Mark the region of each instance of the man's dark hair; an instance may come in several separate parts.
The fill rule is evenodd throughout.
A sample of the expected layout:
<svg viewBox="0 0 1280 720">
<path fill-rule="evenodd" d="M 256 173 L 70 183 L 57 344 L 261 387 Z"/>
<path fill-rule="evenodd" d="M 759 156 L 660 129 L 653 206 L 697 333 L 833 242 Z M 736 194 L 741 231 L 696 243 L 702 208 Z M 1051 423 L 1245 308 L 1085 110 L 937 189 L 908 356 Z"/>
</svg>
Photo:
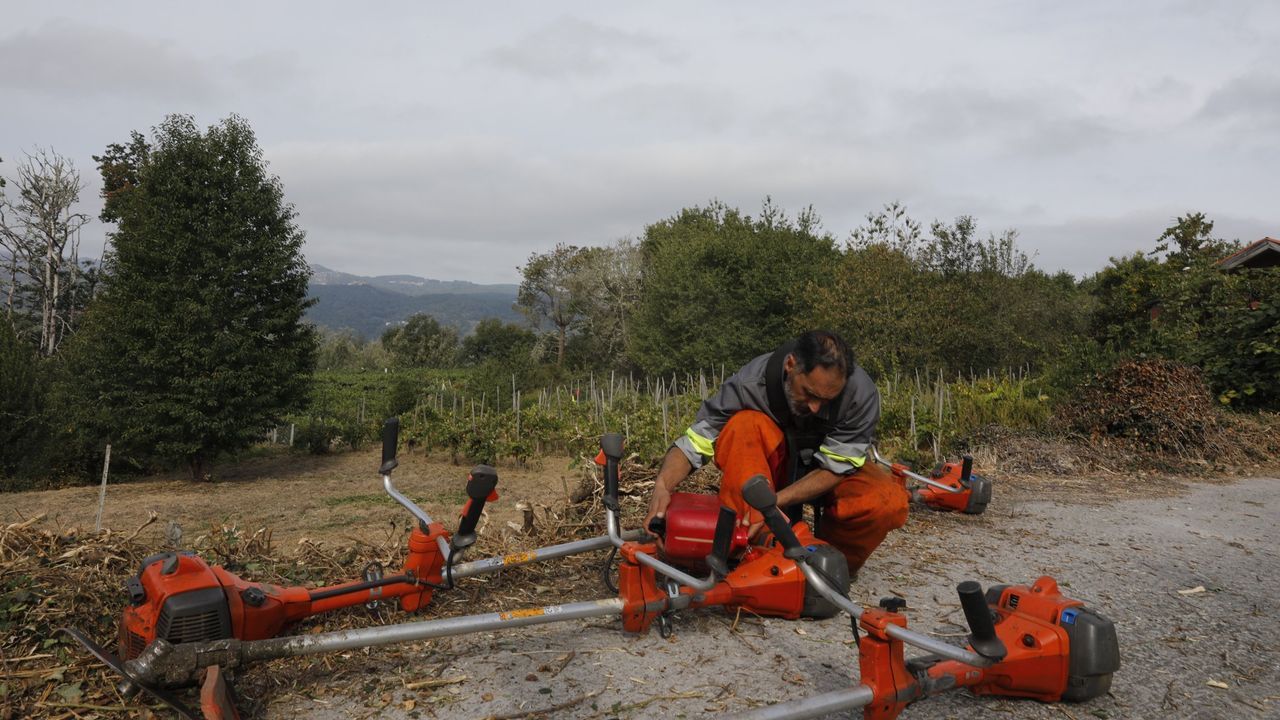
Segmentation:
<svg viewBox="0 0 1280 720">
<path fill-rule="evenodd" d="M 797 364 L 797 371 L 802 374 L 808 373 L 816 367 L 834 368 L 843 372 L 846 378 L 850 376 L 855 366 L 854 358 L 846 342 L 835 333 L 823 330 L 813 330 L 800 336 L 793 351 Z"/>
</svg>

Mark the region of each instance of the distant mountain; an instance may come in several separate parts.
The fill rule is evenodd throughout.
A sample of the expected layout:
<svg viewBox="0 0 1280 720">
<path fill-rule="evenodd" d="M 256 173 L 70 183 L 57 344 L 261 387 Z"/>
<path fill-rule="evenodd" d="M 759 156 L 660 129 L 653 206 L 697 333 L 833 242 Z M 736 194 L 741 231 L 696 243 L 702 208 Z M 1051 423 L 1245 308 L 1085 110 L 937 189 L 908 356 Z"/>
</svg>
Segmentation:
<svg viewBox="0 0 1280 720">
<path fill-rule="evenodd" d="M 499 284 L 485 285 L 462 281 L 444 281 L 409 275 L 361 276 L 337 271 L 318 265 L 311 265 L 313 275 L 311 281 L 311 286 L 353 286 L 362 285 L 402 294 L 415 296 L 449 294 L 505 294 L 514 297 L 518 289 L 516 284 Z"/>
<path fill-rule="evenodd" d="M 515 286 L 508 292 L 473 290 L 466 292 L 443 292 L 412 294 L 384 289 L 364 284 L 318 284 L 313 281 L 308 293 L 318 301 L 307 310 L 306 319 L 319 326 L 334 330 L 349 329 L 367 340 L 377 339 L 386 329 L 402 322 L 415 313 L 430 314 L 443 324 L 455 327 L 464 335 L 472 331 L 480 319 L 495 318 L 508 322 L 521 322 L 524 317 L 512 308 L 516 297 Z M 475 288 L 508 287 L 504 286 L 482 286 L 462 282 Z"/>
</svg>

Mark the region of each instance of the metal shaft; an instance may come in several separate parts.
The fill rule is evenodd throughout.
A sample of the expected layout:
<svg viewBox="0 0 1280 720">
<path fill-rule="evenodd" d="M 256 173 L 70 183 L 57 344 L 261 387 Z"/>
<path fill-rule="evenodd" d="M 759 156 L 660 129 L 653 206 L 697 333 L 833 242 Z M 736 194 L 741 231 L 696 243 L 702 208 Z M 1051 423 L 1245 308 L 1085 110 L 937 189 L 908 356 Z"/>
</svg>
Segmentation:
<svg viewBox="0 0 1280 720">
<path fill-rule="evenodd" d="M 386 493 L 404 507 L 421 522 L 424 527 L 431 525 L 433 521 L 430 516 L 415 503 L 397 490 L 393 484 L 389 474 L 383 474 L 384 489 Z M 442 537 L 436 537 L 437 545 L 444 557 L 448 557 L 451 551 L 448 542 Z"/>
<path fill-rule="evenodd" d="M 963 492 L 963 488 L 958 488 L 947 485 L 913 472 L 904 468 L 900 469 L 904 475 L 912 479 L 943 491 L 954 494 Z M 873 459 L 878 463 L 888 468 L 893 469 L 893 463 L 879 455 L 879 454 L 874 446 L 870 448 Z"/>
<path fill-rule="evenodd" d="M 442 619 L 396 625 L 355 629 L 244 642 L 241 649 L 243 662 L 247 663 L 284 657 L 307 655 L 417 641 L 477 632 L 493 631 L 586 618 L 621 614 L 623 600 L 612 598 L 600 600 L 512 611 Z"/>
<path fill-rule="evenodd" d="M 527 552 L 516 553 L 477 560 L 455 565 L 451 574 L 456 579 L 495 572 L 505 568 L 559 558 L 610 547 L 613 543 L 609 535 L 602 535 L 597 537 L 554 545 Z M 644 536 L 643 531 L 633 530 L 620 535 L 625 540 L 637 540 Z"/>
<path fill-rule="evenodd" d="M 891 625 L 885 631 L 889 636 L 941 657 L 958 661 L 979 668 L 991 666 L 992 662 L 978 654 L 897 625 Z M 861 618 L 864 610 L 848 598 L 831 587 L 816 569 L 806 562 L 801 562 L 797 564 L 804 574 L 809 585 L 842 610 L 856 619 Z"/>
<path fill-rule="evenodd" d="M 855 687 L 768 706 L 728 716 L 733 720 L 800 720 L 806 718 L 815 718 L 837 712 L 864 707 L 872 702 L 874 698 L 873 691 L 864 684 Z"/>
</svg>

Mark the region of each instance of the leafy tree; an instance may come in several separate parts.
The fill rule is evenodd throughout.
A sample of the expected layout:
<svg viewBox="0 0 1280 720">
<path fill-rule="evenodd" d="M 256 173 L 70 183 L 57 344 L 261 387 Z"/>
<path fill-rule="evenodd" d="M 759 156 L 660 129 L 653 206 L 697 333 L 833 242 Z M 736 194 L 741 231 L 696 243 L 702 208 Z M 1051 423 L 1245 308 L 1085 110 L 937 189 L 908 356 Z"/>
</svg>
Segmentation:
<svg viewBox="0 0 1280 720">
<path fill-rule="evenodd" d="M 46 384 L 41 374 L 35 349 L 17 337 L 9 323 L 0 321 L 0 478 L 12 475 L 25 475 L 35 470 L 30 464 L 43 455 L 45 440 L 42 421 L 45 404 Z M 11 489 L 0 482 L 0 490 Z"/>
<path fill-rule="evenodd" d="M 561 243 L 548 253 L 533 253 L 521 271 L 523 278 L 517 293 L 517 308 L 525 314 L 536 328 L 541 328 L 545 322 L 552 326 L 556 339 L 556 366 L 563 366 L 568 336 L 581 320 L 586 306 L 585 275 L 582 271 L 589 250 Z"/>
<path fill-rule="evenodd" d="M 504 323 L 497 319 L 486 319 L 478 323 L 473 333 L 462 341 L 460 357 L 464 364 L 477 365 L 490 360 L 497 360 L 505 362 L 517 359 L 530 360 L 537 343 L 537 336 L 527 329 L 511 323 Z"/>
<path fill-rule="evenodd" d="M 734 365 L 777 346 L 793 334 L 792 320 L 812 302 L 807 289 L 833 266 L 839 256 L 831 236 L 821 232 L 819 219 L 811 209 L 803 210 L 793 221 L 767 199 L 759 217 L 753 218 L 720 202 L 683 210 L 673 217 L 648 226 L 641 241 L 641 285 L 629 335 L 629 354 L 644 371 L 663 374 L 728 364 Z"/>
<path fill-rule="evenodd" d="M 301 254 L 303 237 L 278 179 L 269 174 L 250 126 L 235 115 L 201 132 L 189 116 L 166 117 L 146 143 L 135 132 L 131 151 L 122 158 L 111 149 L 99 161 L 104 178 L 105 216 L 118 224 L 110 236 L 113 251 L 106 257 L 102 289 L 68 358 L 70 393 L 80 399 L 78 423 L 121 449 L 166 460 L 185 460 L 194 479 L 207 478 L 209 464 L 219 452 L 239 450 L 261 437 L 262 430 L 304 404 L 315 359 L 315 330 L 302 322 L 310 272 Z"/>
<path fill-rule="evenodd" d="M 1157 240 L 1156 249 L 1150 254 L 1154 257 L 1164 253 L 1166 262 L 1177 266 L 1186 267 L 1193 263 L 1208 261 L 1214 263 L 1232 250 L 1231 244 L 1212 237 L 1214 223 L 1206 217 L 1204 213 L 1189 213 L 1176 219 L 1174 225 L 1165 229 Z"/>
<path fill-rule="evenodd" d="M 797 318 L 796 327 L 826 326 L 840 331 L 853 345 L 861 363 L 875 373 L 945 370 L 954 373 L 984 372 L 1028 365 L 1040 367 L 1060 353 L 1083 329 L 1082 295 L 1071 275 L 1050 276 L 1036 270 L 1018 248 L 1014 231 L 978 239 L 976 221 L 965 215 L 951 225 L 933 222 L 928 239 L 899 203 L 869 215 L 865 224 L 852 232 L 848 248 L 832 272 L 824 274 L 811 290 L 811 309 Z"/>
<path fill-rule="evenodd" d="M 1273 280 L 1269 298 L 1256 303 L 1238 303 L 1225 307 L 1217 319 L 1217 330 L 1206 334 L 1203 367 L 1208 381 L 1219 393 L 1219 402 L 1242 407 L 1280 408 L 1280 326 L 1280 293 L 1275 292 L 1280 284 Z"/>
<path fill-rule="evenodd" d="M 351 330 L 332 331 L 319 329 L 319 344 L 317 360 L 317 369 L 326 370 L 339 370 L 352 369 L 357 368 L 365 342 Z"/>
<path fill-rule="evenodd" d="M 633 315 L 640 296 L 641 278 L 641 255 L 639 245 L 630 239 L 624 239 L 610 246 L 591 248 L 586 252 L 579 269 L 580 281 L 576 284 L 584 298 L 578 338 L 575 344 L 576 366 L 598 367 L 619 366 L 624 358 Z"/>
<path fill-rule="evenodd" d="M 408 318 L 403 326 L 387 330 L 381 337 L 382 345 L 392 357 L 396 364 L 405 367 L 442 368 L 452 366 L 456 360 L 459 343 L 457 329 L 441 325 L 432 315 L 417 313 Z"/>
<path fill-rule="evenodd" d="M 1163 263 L 1140 252 L 1124 258 L 1112 258 L 1110 265 L 1089 279 L 1085 285 L 1097 302 L 1091 318 L 1091 335 L 1100 341 L 1126 350 L 1148 352 L 1168 345 L 1160 335 L 1160 331 L 1169 328 L 1168 324 L 1152 323 L 1165 311 L 1163 301 L 1169 294 L 1173 283 L 1180 278 Z"/>
<path fill-rule="evenodd" d="M 129 191 L 141 184 L 140 174 L 152 149 L 144 134 L 133 130 L 128 144 L 110 143 L 102 156 L 92 156 L 98 166 L 103 182 L 102 197 L 105 203 L 99 217 L 103 223 L 119 223 L 122 218 Z"/>
</svg>

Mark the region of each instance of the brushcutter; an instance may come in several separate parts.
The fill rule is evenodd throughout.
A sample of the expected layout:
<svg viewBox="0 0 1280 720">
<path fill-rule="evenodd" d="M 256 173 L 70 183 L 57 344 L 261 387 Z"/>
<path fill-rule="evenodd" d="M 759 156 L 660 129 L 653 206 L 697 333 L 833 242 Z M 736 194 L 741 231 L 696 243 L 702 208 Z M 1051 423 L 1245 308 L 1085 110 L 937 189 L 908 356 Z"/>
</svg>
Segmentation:
<svg viewBox="0 0 1280 720">
<path fill-rule="evenodd" d="M 966 687 L 974 694 L 1029 698 L 1047 702 L 1084 702 L 1108 692 L 1121 660 L 1114 623 L 1077 601 L 1063 595 L 1054 579 L 1045 575 L 1030 585 L 996 586 L 984 592 L 977 581 L 961 582 L 956 589 L 970 632 L 964 649 L 908 629 L 901 598 L 882 598 L 879 608 L 864 610 L 831 585 L 819 570 L 810 566 L 806 547 L 776 505 L 776 496 L 761 475 L 744 485 L 744 500 L 760 512 L 787 555 L 796 559 L 809 587 L 857 621 L 860 683 L 852 688 L 766 707 L 734 716 L 738 720 L 795 720 L 862 708 L 864 720 L 894 720 L 908 704 L 943 691 Z M 905 644 L 925 650 L 928 654 L 906 660 Z"/>
<path fill-rule="evenodd" d="M 960 463 L 949 462 L 938 465 L 929 478 L 913 472 L 905 465 L 887 460 L 873 446 L 870 450 L 872 460 L 889 469 L 893 476 L 910 492 L 912 502 L 939 511 L 961 512 L 968 514 L 982 514 L 992 499 L 992 485 L 990 479 L 972 472 L 973 458 L 965 454 Z"/>
<path fill-rule="evenodd" d="M 404 565 L 398 574 L 387 576 L 377 562 L 365 566 L 361 579 L 326 587 L 281 586 L 248 581 L 189 552 L 166 552 L 144 558 L 136 574 L 125 581 L 127 602 L 118 627 L 118 657 L 100 647 L 77 629 L 66 630 L 101 660 L 126 678 L 125 688 L 159 690 L 145 683 L 130 683 L 124 666 L 142 657 L 147 648 L 159 642 L 181 647 L 195 643 L 227 640 L 252 641 L 274 637 L 301 620 L 338 609 L 397 600 L 402 611 L 417 611 L 428 605 L 435 591 L 452 588 L 454 581 L 511 567 L 612 547 L 615 540 L 607 535 L 468 562 L 457 561 L 477 540 L 476 529 L 486 503 L 497 500 L 497 472 L 489 465 L 478 465 L 470 471 L 466 485 L 467 500 L 461 510 L 457 532 L 451 533 L 395 488 L 390 475 L 397 466 L 398 420 L 393 417 L 384 424 L 381 474 L 385 492 L 418 520 L 410 535 Z M 637 531 L 627 537 L 642 537 Z"/>
</svg>

